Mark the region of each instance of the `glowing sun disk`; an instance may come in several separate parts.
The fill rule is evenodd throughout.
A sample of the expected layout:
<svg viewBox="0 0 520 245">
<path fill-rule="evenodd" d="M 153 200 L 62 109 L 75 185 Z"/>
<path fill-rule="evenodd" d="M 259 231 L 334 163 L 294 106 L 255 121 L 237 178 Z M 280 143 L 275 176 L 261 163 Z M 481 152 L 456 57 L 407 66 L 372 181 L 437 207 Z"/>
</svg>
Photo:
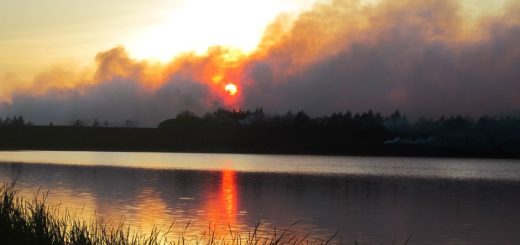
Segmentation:
<svg viewBox="0 0 520 245">
<path fill-rule="evenodd" d="M 226 85 L 224 89 L 228 94 L 233 96 L 234 95 L 238 92 L 238 89 L 236 85 L 232 83 L 230 83 Z"/>
</svg>

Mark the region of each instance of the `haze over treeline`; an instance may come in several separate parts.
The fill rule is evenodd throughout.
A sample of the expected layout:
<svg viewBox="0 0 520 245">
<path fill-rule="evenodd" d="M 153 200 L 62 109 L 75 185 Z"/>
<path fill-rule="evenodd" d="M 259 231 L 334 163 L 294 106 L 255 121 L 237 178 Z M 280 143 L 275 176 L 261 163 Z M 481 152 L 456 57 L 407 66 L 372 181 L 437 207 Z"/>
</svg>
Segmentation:
<svg viewBox="0 0 520 245">
<path fill-rule="evenodd" d="M 520 2 L 508 0 L 497 14 L 468 17 L 462 9 L 462 1 L 444 0 L 383 0 L 371 6 L 355 0 L 332 0 L 319 3 L 290 22 L 289 17 L 282 15 L 265 30 L 264 37 L 255 51 L 248 54 L 224 47 L 211 47 L 206 54 L 184 53 L 164 64 L 134 59 L 121 47 L 97 53 L 95 70 L 87 72 L 76 72 L 64 66 L 38 74 L 32 85 L 13 89 L 1 99 L 0 112 L 1 117 L 20 115 L 37 124 L 67 124 L 74 120 L 81 120 L 136 121 L 142 126 L 152 126 L 184 110 L 188 110 L 201 114 L 223 106 L 233 108 L 255 108 L 259 106 L 270 112 L 279 113 L 302 110 L 313 116 L 325 115 L 348 108 L 355 112 L 373 110 L 388 114 L 398 108 L 412 118 L 462 114 L 477 117 L 484 115 L 510 115 L 520 112 Z M 238 93 L 232 97 L 222 89 L 228 81 L 238 85 Z"/>
</svg>

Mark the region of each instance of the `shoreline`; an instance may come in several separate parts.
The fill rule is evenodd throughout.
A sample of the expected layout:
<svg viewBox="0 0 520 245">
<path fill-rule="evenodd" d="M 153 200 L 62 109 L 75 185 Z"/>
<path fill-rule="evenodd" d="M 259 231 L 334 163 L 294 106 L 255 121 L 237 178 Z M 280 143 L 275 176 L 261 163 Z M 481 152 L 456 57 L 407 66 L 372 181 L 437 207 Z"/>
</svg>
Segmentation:
<svg viewBox="0 0 520 245">
<path fill-rule="evenodd" d="M 200 132 L 193 134 L 182 131 L 174 131 L 157 128 L 117 128 L 95 127 L 53 126 L 26 126 L 22 127 L 0 127 L 0 151 L 13 150 L 73 151 L 132 152 L 206 153 L 251 154 L 300 155 L 335 156 L 411 157 L 416 157 L 514 159 L 520 159 L 520 146 L 514 141 L 509 142 L 489 143 L 476 142 L 470 138 L 439 138 L 432 142 L 416 143 L 387 143 L 395 136 L 376 137 L 371 138 L 363 134 L 351 137 L 324 135 L 307 136 L 298 134 L 290 135 L 246 134 L 246 131 L 231 131 L 225 134 L 207 133 Z"/>
<path fill-rule="evenodd" d="M 520 159 L 520 155 L 504 155 L 480 153 L 458 153 L 454 152 L 435 154 L 413 152 L 405 153 L 407 152 L 391 153 L 384 152 L 374 153 L 338 153 L 316 152 L 287 152 L 265 151 L 218 151 L 190 150 L 149 149 L 145 148 L 135 149 L 136 148 L 125 149 L 119 148 L 115 149 L 99 148 L 95 147 L 89 148 L 76 148 L 72 147 L 68 148 L 39 147 L 31 148 L 4 148 L 0 147 L 0 152 L 13 151 L 61 151 L 72 152 L 76 151 L 81 152 L 97 152 L 146 153 L 175 153 L 198 154 L 232 154 L 255 155 L 290 155 L 313 156 L 364 157 L 392 157 L 415 158 L 444 158 L 477 159 L 510 159 L 515 160 Z"/>
</svg>

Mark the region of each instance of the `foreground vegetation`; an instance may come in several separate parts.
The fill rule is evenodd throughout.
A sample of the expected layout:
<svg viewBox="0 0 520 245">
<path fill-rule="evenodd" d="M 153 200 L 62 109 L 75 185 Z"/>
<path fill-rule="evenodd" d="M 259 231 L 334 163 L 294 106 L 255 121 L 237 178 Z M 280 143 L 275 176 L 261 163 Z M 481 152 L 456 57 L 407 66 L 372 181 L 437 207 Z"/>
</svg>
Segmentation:
<svg viewBox="0 0 520 245">
<path fill-rule="evenodd" d="M 520 117 L 482 117 L 478 119 L 463 116 L 443 117 L 436 119 L 425 119 L 411 120 L 397 111 L 390 115 L 386 116 L 370 111 L 362 113 L 335 113 L 329 116 L 311 117 L 302 111 L 295 113 L 290 112 L 280 115 L 264 113 L 261 109 L 250 111 L 220 109 L 202 116 L 187 111 L 160 123 L 157 128 L 139 128 L 130 123 L 117 127 L 106 122 L 100 123 L 96 120 L 91 123 L 76 121 L 69 126 L 36 126 L 26 122 L 22 117 L 8 118 L 0 120 L 0 149 L 81 150 L 116 151 L 152 151 L 185 152 L 314 154 L 366 155 L 436 156 L 487 157 L 520 157 Z"/>
<path fill-rule="evenodd" d="M 109 245 L 126 245 L 193 244 L 228 244 L 232 245 L 245 244 L 334 244 L 341 243 L 335 239 L 337 233 L 327 239 L 321 239 L 313 237 L 308 234 L 303 234 L 286 229 L 268 232 L 260 230 L 260 223 L 253 227 L 245 234 L 241 234 L 229 227 L 229 231 L 222 235 L 218 235 L 214 228 L 210 227 L 208 231 L 198 235 L 188 235 L 189 223 L 182 229 L 177 231 L 172 229 L 173 223 L 167 230 L 154 229 L 150 232 L 145 234 L 122 224 L 111 226 L 99 221 L 87 222 L 79 219 L 67 213 L 60 213 L 57 207 L 48 206 L 45 200 L 45 195 L 36 196 L 32 201 L 27 201 L 15 190 L 12 184 L 4 184 L 0 189 L 0 244 L 7 245 L 14 244 L 37 245 L 88 245 L 92 244 Z"/>
</svg>

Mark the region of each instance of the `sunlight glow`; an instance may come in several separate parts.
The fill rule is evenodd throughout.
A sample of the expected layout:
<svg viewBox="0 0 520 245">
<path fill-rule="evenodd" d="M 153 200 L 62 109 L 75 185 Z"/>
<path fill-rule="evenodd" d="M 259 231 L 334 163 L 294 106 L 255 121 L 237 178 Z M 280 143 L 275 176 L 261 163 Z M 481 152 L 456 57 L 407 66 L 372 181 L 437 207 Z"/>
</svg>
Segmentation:
<svg viewBox="0 0 520 245">
<path fill-rule="evenodd" d="M 303 4 L 290 0 L 281 1 L 277 0 L 248 1 L 236 0 L 208 1 L 200 0 L 194 0 L 185 2 L 171 12 L 169 16 L 162 22 L 150 28 L 143 33 L 138 33 L 135 38 L 127 46 L 133 56 L 140 59 L 157 59 L 161 61 L 168 61 L 178 54 L 185 52 L 194 52 L 200 54 L 206 52 L 209 47 L 216 46 L 223 46 L 238 49 L 248 53 L 252 52 L 257 46 L 267 25 L 282 12 L 294 12 L 301 8 Z"/>
</svg>

